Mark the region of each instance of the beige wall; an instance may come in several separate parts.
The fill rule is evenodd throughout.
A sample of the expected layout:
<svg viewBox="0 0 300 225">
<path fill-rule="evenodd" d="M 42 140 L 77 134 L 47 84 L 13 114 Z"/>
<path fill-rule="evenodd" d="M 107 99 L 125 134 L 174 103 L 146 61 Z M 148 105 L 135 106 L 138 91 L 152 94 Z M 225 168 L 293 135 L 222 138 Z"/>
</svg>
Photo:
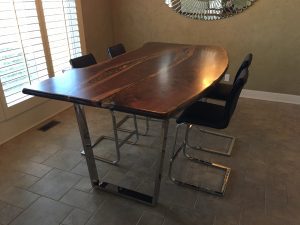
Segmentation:
<svg viewBox="0 0 300 225">
<path fill-rule="evenodd" d="M 216 21 L 198 21 L 186 18 L 171 11 L 168 7 L 163 4 L 164 0 L 149 0 L 145 1 L 137 0 L 112 0 L 113 6 L 113 16 L 114 38 L 116 42 L 121 41 L 130 49 L 136 48 L 148 41 L 159 41 L 198 44 L 207 44 L 220 45 L 226 47 L 229 53 L 230 61 L 230 67 L 229 71 L 232 75 L 246 53 L 251 52 L 255 55 L 247 88 L 257 90 L 300 95 L 300 31 L 299 27 L 300 15 L 299 11 L 300 5 L 300 1 L 290 0 L 281 1 L 267 0 L 258 0 L 256 4 L 243 13 L 227 19 Z"/>
<path fill-rule="evenodd" d="M 106 50 L 108 46 L 112 45 L 113 41 L 112 18 L 111 11 L 112 13 L 111 6 L 111 0 L 81 0 L 82 13 L 83 19 L 84 31 L 85 35 L 87 52 L 93 53 L 99 62 L 107 57 Z"/>
</svg>

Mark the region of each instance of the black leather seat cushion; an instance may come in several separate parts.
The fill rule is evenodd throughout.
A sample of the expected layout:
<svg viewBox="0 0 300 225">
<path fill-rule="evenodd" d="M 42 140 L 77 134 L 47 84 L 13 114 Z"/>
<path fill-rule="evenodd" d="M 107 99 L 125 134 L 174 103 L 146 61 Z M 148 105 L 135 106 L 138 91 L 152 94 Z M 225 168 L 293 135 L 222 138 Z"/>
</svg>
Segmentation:
<svg viewBox="0 0 300 225">
<path fill-rule="evenodd" d="M 190 106 L 185 110 L 183 112 L 179 117 L 177 120 L 177 123 L 186 123 L 205 126 L 220 129 L 226 128 L 228 125 L 227 121 L 225 118 L 225 107 L 220 105 L 212 104 L 204 102 L 196 102 Z"/>
</svg>

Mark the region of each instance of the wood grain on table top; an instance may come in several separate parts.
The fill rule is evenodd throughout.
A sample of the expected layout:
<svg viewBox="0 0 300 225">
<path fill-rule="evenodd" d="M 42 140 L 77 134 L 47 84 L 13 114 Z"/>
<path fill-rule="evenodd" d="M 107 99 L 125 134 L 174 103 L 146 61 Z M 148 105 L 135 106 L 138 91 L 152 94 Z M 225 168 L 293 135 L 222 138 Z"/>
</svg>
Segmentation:
<svg viewBox="0 0 300 225">
<path fill-rule="evenodd" d="M 24 89 L 24 93 L 47 98 L 54 99 L 98 107 L 111 108 L 125 112 L 129 112 L 161 118 L 168 117 L 186 105 L 191 103 L 201 96 L 208 87 L 219 80 L 226 70 L 228 65 L 228 58 L 226 50 L 224 48 L 213 46 L 199 46 L 159 43 L 148 43 L 138 49 L 124 54 L 115 58 L 86 68 L 78 69 L 73 69 L 60 76 L 51 78 Z"/>
</svg>

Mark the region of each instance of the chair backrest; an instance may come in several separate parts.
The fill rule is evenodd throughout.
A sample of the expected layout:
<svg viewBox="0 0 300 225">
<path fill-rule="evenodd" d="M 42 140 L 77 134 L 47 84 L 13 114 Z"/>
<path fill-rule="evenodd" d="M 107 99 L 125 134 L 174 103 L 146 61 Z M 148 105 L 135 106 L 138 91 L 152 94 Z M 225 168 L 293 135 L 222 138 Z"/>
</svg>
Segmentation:
<svg viewBox="0 0 300 225">
<path fill-rule="evenodd" d="M 239 68 L 237 72 L 235 77 L 234 82 L 235 83 L 238 78 L 238 77 L 241 73 L 243 69 L 248 68 L 249 68 L 252 62 L 253 55 L 254 54 L 251 53 L 247 54 Z M 247 80 L 246 81 L 247 83 Z"/>
<path fill-rule="evenodd" d="M 225 122 L 226 126 L 228 125 L 231 118 L 234 112 L 237 105 L 240 94 L 244 86 L 247 81 L 248 77 L 248 67 L 245 67 L 240 73 L 236 81 L 233 85 L 233 87 L 226 101 L 225 106 Z"/>
<path fill-rule="evenodd" d="M 87 67 L 92 65 L 97 64 L 97 63 L 93 55 L 94 54 L 89 53 L 89 54 L 81 56 L 76 58 L 70 59 L 70 61 L 69 61 L 73 69 L 74 68 L 82 68 Z"/>
<path fill-rule="evenodd" d="M 124 54 L 126 51 L 126 50 L 123 44 L 121 43 L 118 44 L 113 46 L 112 46 L 107 49 L 107 52 L 110 58 L 113 58 L 120 55 Z"/>
</svg>

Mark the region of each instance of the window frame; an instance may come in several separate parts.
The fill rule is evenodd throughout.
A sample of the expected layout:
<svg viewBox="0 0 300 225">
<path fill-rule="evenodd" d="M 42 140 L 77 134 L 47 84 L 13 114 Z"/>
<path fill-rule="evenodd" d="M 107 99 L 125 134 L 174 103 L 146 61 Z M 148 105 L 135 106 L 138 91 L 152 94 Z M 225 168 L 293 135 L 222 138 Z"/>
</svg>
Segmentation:
<svg viewBox="0 0 300 225">
<path fill-rule="evenodd" d="M 6 118 L 4 110 L 4 102 L 5 104 L 4 99 L 4 94 L 2 89 L 2 85 L 0 83 L 0 122 L 5 120 Z"/>
<path fill-rule="evenodd" d="M 7 106 L 4 93 L 1 82 L 0 83 L 0 121 L 8 120 L 18 115 L 39 105 L 50 101 L 50 100 L 38 97 L 32 97 L 14 105 L 9 107 Z M 48 42 L 47 31 L 44 16 L 44 12 L 42 6 L 42 0 L 35 0 L 36 8 L 39 21 L 41 36 L 43 44 L 46 62 L 49 78 L 53 77 L 54 75 L 51 56 L 50 49 Z M 81 48 L 83 54 L 87 53 L 86 52 L 86 47 L 84 31 L 82 11 L 81 0 L 75 0 L 79 32 Z"/>
</svg>

